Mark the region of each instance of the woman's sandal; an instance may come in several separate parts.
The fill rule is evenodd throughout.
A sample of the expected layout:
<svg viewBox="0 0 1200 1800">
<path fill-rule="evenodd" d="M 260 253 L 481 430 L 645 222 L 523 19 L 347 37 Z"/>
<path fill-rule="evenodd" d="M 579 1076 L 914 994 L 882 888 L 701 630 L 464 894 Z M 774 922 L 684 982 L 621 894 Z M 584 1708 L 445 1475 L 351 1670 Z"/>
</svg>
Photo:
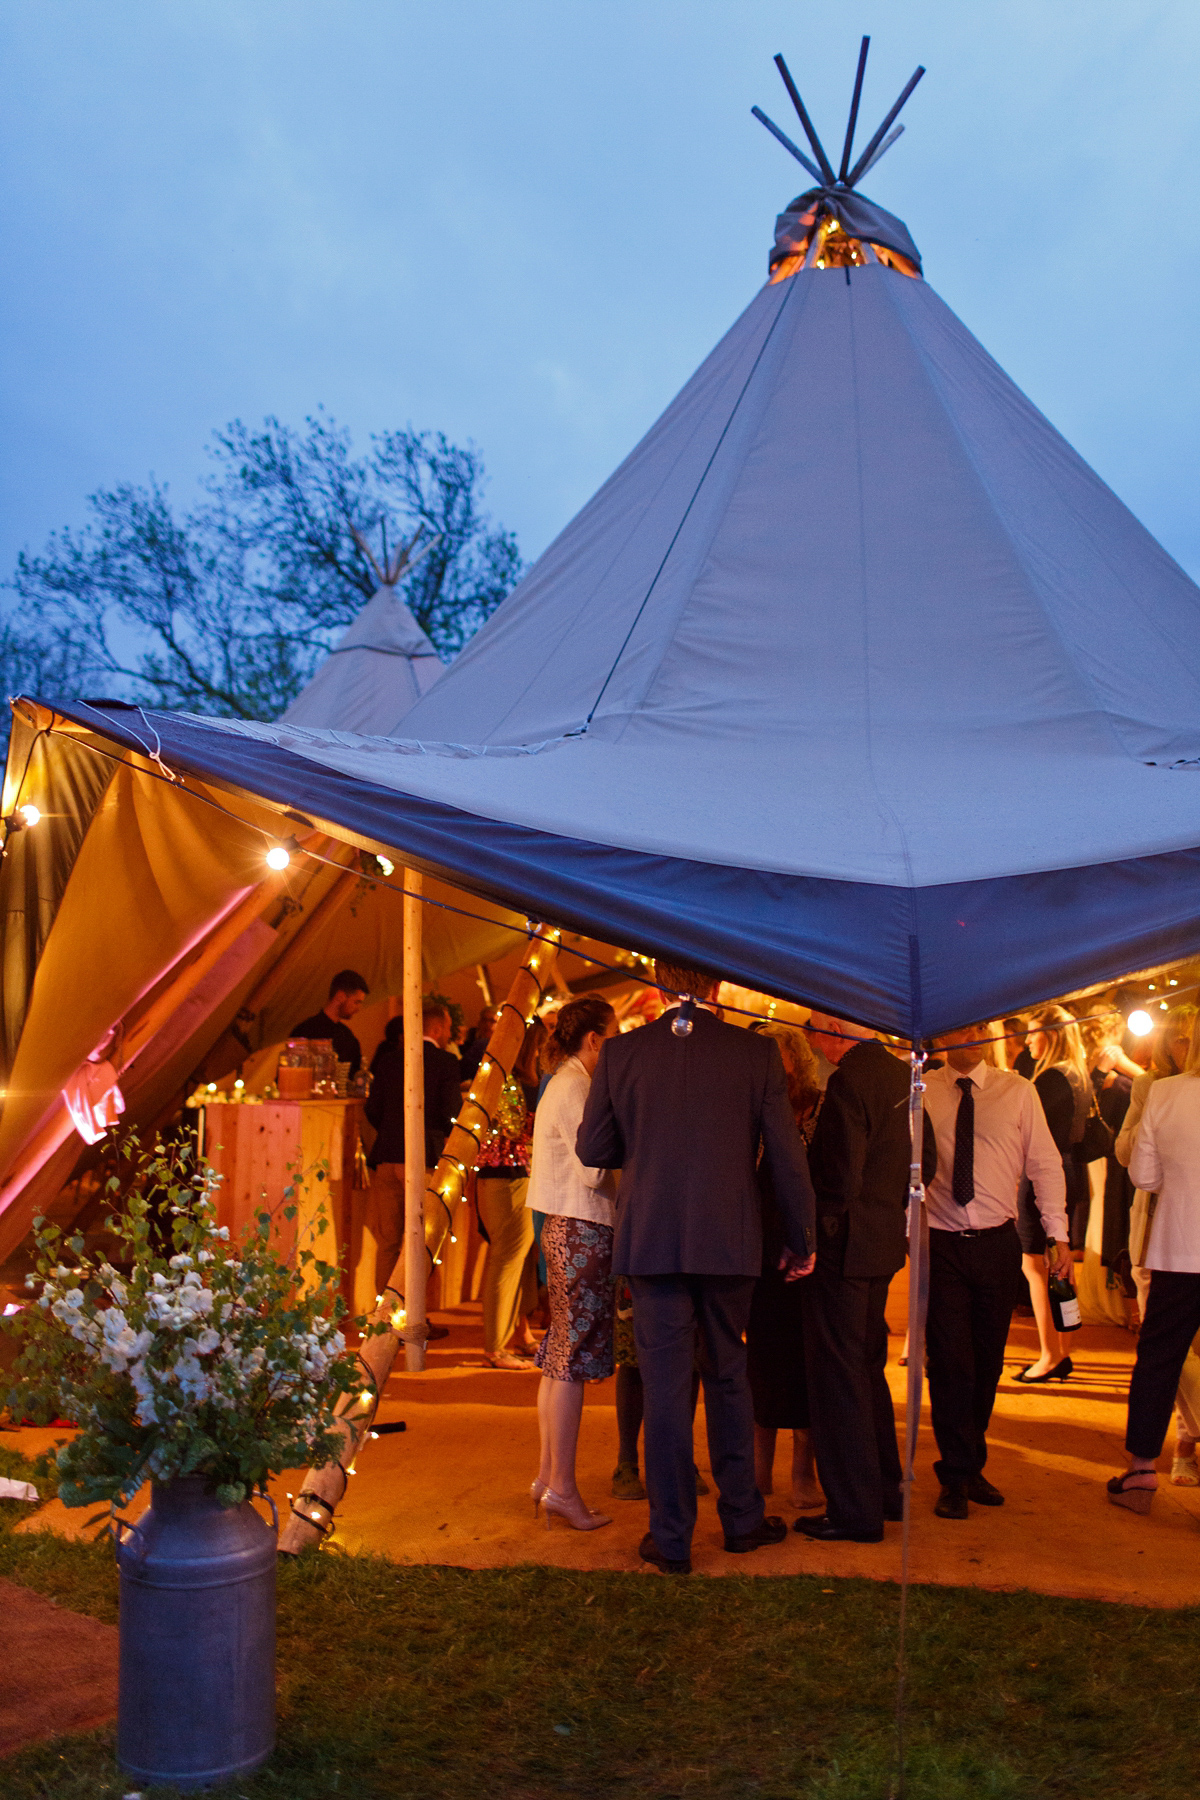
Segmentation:
<svg viewBox="0 0 1200 1800">
<path fill-rule="evenodd" d="M 1132 1482 L 1142 1480 L 1148 1474 L 1153 1475 L 1153 1471 L 1131 1470 L 1122 1475 L 1112 1478 L 1107 1482 L 1107 1493 L 1110 1503 L 1123 1507 L 1142 1515 L 1149 1514 L 1157 1486 L 1127 1486 Z"/>
</svg>

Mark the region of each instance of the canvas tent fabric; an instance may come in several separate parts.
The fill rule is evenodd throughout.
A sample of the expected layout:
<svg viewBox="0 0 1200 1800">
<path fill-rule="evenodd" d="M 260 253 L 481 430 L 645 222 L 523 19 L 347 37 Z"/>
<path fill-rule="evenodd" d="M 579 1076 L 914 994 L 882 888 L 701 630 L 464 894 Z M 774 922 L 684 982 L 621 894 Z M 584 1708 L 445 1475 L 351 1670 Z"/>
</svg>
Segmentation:
<svg viewBox="0 0 1200 1800">
<path fill-rule="evenodd" d="M 62 713 L 134 750 L 156 732 L 172 765 L 283 807 L 293 804 L 358 842 L 380 842 L 476 891 L 607 939 L 698 961 L 746 983 L 908 1036 L 938 1031 L 1200 949 L 1200 591 L 1012 383 L 925 282 L 875 263 L 854 269 L 809 267 L 762 290 L 654 426 L 405 720 L 397 738 L 63 707 Z"/>
<path fill-rule="evenodd" d="M 433 646 L 392 583 L 383 582 L 283 716 L 287 721 L 307 726 L 330 727 L 370 735 L 387 735 L 395 732 L 404 716 L 441 675 L 443 666 Z"/>
<path fill-rule="evenodd" d="M 127 1119 L 152 1128 L 169 1115 L 198 1068 L 215 1055 L 214 1075 L 235 1068 L 247 1054 L 281 1043 L 297 1020 L 323 1005 L 334 969 L 356 966 L 379 997 L 401 991 L 402 934 L 399 897 L 368 877 L 351 847 L 289 821 L 316 856 L 300 857 L 284 876 L 267 871 L 262 850 L 280 831 L 277 812 L 242 795 L 233 818 L 225 790 L 196 781 L 185 794 L 151 757 L 120 756 L 111 740 L 89 732 L 46 731 L 29 707 L 17 705 L 5 800 L 10 810 L 19 773 L 44 806 L 40 825 L 11 837 L 0 871 L 5 947 L 5 1015 L 12 1027 L 0 1089 L 0 1258 L 19 1243 L 38 1204 L 47 1204 L 68 1177 L 81 1148 L 62 1092 L 106 1045 L 127 1103 Z M 470 964 L 502 957 L 523 938 L 523 918 L 475 904 L 476 919 L 430 905 L 424 935 L 424 977 L 428 981 Z M 466 897 L 433 883 L 430 899 L 461 904 Z"/>
</svg>

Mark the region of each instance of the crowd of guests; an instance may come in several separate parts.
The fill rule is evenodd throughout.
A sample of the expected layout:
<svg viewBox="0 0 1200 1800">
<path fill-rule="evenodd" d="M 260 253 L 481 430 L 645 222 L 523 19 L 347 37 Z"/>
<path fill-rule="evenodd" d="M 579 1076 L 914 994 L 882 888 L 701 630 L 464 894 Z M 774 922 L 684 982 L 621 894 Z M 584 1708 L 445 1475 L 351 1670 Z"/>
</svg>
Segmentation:
<svg viewBox="0 0 1200 1800">
<path fill-rule="evenodd" d="M 484 1358 L 496 1368 L 539 1368 L 540 1465 L 531 1490 L 536 1510 L 588 1531 L 611 1522 L 580 1495 L 574 1468 L 585 1383 L 617 1374 L 616 1499 L 649 1499 L 642 1558 L 671 1574 L 688 1571 L 701 1477 L 693 1459 L 693 1416 L 703 1386 L 709 1455 L 726 1550 L 741 1554 L 784 1539 L 787 1526 L 764 1506 L 774 1489 L 778 1433 L 791 1433 L 789 1489 L 798 1531 L 815 1539 L 875 1543 L 903 1512 L 902 1469 L 886 1369 L 888 1285 L 906 1260 L 911 1163 L 908 1048 L 819 1011 L 801 1028 L 756 1019 L 748 1030 L 721 1018 L 714 977 L 660 961 L 661 1017 L 621 1033 L 613 1006 L 595 994 L 568 1001 L 551 1021 L 534 1021 L 477 1164 L 477 1207 L 489 1249 L 483 1284 Z M 1089 1166 L 1104 1162 L 1103 1263 L 1141 1317 L 1128 1423 L 1129 1470 L 1107 1484 L 1112 1503 L 1148 1512 L 1172 1409 L 1177 1417 L 1172 1481 L 1199 1485 L 1200 1329 L 1200 1011 L 1177 1004 L 1131 1055 L 1119 1013 L 1078 1016 L 1058 1005 L 941 1037 L 925 1075 L 922 1169 L 929 1233 L 929 1283 L 925 1349 L 942 1519 L 1004 1502 L 986 1475 L 987 1435 L 1015 1305 L 1029 1302 L 1040 1353 L 1015 1376 L 1022 1384 L 1066 1383 L 1074 1372 L 1058 1294 L 1069 1293 L 1092 1211 Z M 380 1270 L 391 1273 L 403 1231 L 402 1061 L 393 1025 L 372 1066 L 373 1196 Z M 487 1034 L 451 1056 L 449 1012 L 436 1001 L 425 1011 L 426 1165 L 432 1168 Z M 549 1323 L 539 1345 L 530 1323 L 540 1306 Z"/>
</svg>

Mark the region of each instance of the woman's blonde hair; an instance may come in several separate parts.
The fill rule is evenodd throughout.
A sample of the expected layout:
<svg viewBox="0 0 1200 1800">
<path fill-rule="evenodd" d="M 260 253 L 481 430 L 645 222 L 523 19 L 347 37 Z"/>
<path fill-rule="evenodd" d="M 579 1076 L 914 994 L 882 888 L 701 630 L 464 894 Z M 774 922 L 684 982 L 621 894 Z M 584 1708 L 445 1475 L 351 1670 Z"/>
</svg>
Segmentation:
<svg viewBox="0 0 1200 1800">
<path fill-rule="evenodd" d="M 1154 1035 L 1151 1054 L 1151 1066 L 1154 1074 L 1161 1078 L 1173 1076 L 1178 1072 L 1170 1054 L 1171 1043 L 1186 1035 L 1190 1040 L 1183 1072 L 1190 1075 L 1200 1074 L 1200 1008 L 1192 1003 L 1182 1003 L 1170 1009 L 1162 1019 Z"/>
<path fill-rule="evenodd" d="M 1048 1068 L 1058 1064 L 1068 1064 L 1074 1067 L 1084 1082 L 1089 1080 L 1088 1061 L 1078 1020 L 1065 1008 L 1057 1004 L 1041 1008 L 1031 1019 L 1031 1029 L 1043 1033 L 1047 1039 L 1045 1051 L 1035 1064 L 1034 1079 Z"/>
<path fill-rule="evenodd" d="M 779 1022 L 771 1021 L 755 1026 L 758 1034 L 772 1038 L 779 1046 L 787 1083 L 789 1102 L 797 1119 L 805 1119 L 811 1112 L 821 1093 L 816 1055 L 801 1030 Z"/>
</svg>

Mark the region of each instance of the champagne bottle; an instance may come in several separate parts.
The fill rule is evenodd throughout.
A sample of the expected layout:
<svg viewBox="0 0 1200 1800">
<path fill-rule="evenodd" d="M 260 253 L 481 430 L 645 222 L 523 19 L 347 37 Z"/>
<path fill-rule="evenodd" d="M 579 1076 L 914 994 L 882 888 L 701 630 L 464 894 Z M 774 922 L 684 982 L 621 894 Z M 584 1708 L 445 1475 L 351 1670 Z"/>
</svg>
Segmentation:
<svg viewBox="0 0 1200 1800">
<path fill-rule="evenodd" d="M 1053 1270 L 1048 1277 L 1048 1290 L 1050 1306 L 1055 1327 L 1062 1334 L 1081 1328 L 1082 1323 L 1081 1309 L 1075 1290 L 1069 1282 Z"/>
</svg>

